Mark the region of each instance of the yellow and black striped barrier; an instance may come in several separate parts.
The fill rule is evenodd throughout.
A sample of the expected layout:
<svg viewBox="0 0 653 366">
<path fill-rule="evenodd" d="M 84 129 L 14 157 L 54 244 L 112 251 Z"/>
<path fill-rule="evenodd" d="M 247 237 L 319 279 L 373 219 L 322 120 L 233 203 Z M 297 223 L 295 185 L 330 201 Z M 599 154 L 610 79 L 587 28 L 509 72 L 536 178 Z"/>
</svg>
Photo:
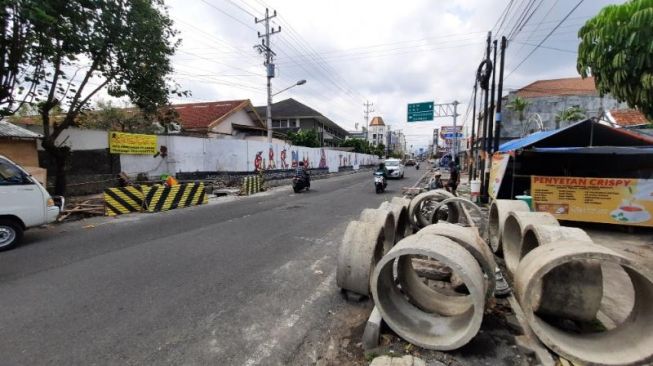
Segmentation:
<svg viewBox="0 0 653 366">
<path fill-rule="evenodd" d="M 243 195 L 249 195 L 263 191 L 262 190 L 262 178 L 259 176 L 247 176 L 243 178 L 242 190 L 241 190 Z"/>
<path fill-rule="evenodd" d="M 144 198 L 144 209 L 148 212 L 156 212 L 163 211 L 208 203 L 208 197 L 205 190 L 204 183 L 188 183 L 169 187 L 170 186 L 157 185 L 143 188 Z"/>
<path fill-rule="evenodd" d="M 139 212 L 143 211 L 143 205 L 144 193 L 138 188 L 129 186 L 131 187 L 111 188 L 105 189 L 104 193 L 105 209 L 105 214 L 108 216 L 112 216 L 134 212 Z"/>
</svg>

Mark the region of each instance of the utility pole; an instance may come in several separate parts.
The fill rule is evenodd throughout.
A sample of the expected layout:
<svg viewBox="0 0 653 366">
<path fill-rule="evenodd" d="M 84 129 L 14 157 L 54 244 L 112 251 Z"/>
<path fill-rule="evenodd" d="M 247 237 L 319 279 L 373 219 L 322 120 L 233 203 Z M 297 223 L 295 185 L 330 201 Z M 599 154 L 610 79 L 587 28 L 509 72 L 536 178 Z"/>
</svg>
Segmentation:
<svg viewBox="0 0 653 366">
<path fill-rule="evenodd" d="M 267 137 L 268 143 L 272 143 L 272 95 L 271 80 L 275 75 L 274 55 L 275 57 L 276 55 L 272 50 L 270 46 L 270 36 L 280 32 L 281 28 L 280 26 L 275 30 L 274 28 L 270 29 L 270 20 L 278 15 L 275 9 L 271 16 L 267 7 L 265 13 L 265 18 L 261 19 L 255 18 L 255 23 L 257 24 L 263 22 L 265 27 L 265 34 L 258 33 L 258 38 L 262 38 L 262 44 L 254 46 L 260 53 L 265 55 L 264 65 L 266 66 L 267 84 L 267 108 L 266 113 Z"/>
<path fill-rule="evenodd" d="M 453 160 L 455 164 L 457 160 L 457 152 L 458 134 L 456 126 L 457 124 L 457 106 L 459 102 L 454 100 L 452 103 L 453 107 L 453 129 L 454 134 L 452 150 Z"/>
<path fill-rule="evenodd" d="M 477 92 L 478 84 L 478 80 L 474 83 L 473 94 L 473 106 L 472 119 L 471 138 L 470 145 L 471 155 L 470 153 L 472 163 L 469 166 L 469 171 L 468 176 L 470 180 L 476 180 L 476 171 L 475 166 L 477 162 L 475 151 L 475 144 L 476 112 Z"/>
<path fill-rule="evenodd" d="M 494 151 L 499 151 L 501 130 L 502 118 L 502 100 L 503 82 L 504 68 L 505 54 L 505 50 L 507 46 L 507 40 L 505 36 L 503 36 L 501 42 L 501 58 L 499 72 L 498 91 L 497 95 L 496 122 L 496 127 L 494 145 Z"/>
<path fill-rule="evenodd" d="M 485 91 L 483 125 L 483 139 L 482 143 L 483 151 L 483 156 L 480 173 L 481 181 L 481 202 L 486 203 L 488 202 L 488 183 L 486 179 L 485 171 L 486 166 L 489 161 L 489 156 L 487 155 L 488 135 L 489 89 L 489 88 L 486 82 L 489 80 L 485 80 L 481 86 Z M 491 32 L 488 32 L 486 50 L 486 65 L 487 69 L 491 74 L 492 67 L 490 58 L 491 56 Z M 485 75 L 489 79 L 490 75 Z"/>
<path fill-rule="evenodd" d="M 373 103 L 366 101 L 363 105 L 365 108 L 364 112 L 365 124 L 365 130 L 366 128 L 365 135 L 366 141 L 370 142 L 369 141 L 369 116 L 371 112 L 375 112 L 374 111 L 373 107 L 372 109 Z"/>
</svg>

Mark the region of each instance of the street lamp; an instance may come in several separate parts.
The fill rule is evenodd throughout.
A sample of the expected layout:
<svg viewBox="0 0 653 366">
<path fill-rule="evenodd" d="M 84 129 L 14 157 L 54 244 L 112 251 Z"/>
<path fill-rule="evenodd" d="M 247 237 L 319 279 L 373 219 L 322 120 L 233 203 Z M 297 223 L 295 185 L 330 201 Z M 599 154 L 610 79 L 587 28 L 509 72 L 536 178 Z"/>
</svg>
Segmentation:
<svg viewBox="0 0 653 366">
<path fill-rule="evenodd" d="M 296 86 L 302 85 L 306 83 L 306 79 L 303 79 L 298 81 L 294 84 L 273 94 L 269 94 L 268 95 L 267 114 L 266 123 L 267 127 L 268 143 L 272 143 L 272 97 L 277 95 L 292 88 Z M 269 88 L 267 92 L 269 93 Z"/>
<path fill-rule="evenodd" d="M 303 79 L 298 81 L 294 84 L 273 94 L 271 95 L 274 96 L 275 96 L 296 86 L 299 86 L 305 84 L 307 81 Z"/>
</svg>

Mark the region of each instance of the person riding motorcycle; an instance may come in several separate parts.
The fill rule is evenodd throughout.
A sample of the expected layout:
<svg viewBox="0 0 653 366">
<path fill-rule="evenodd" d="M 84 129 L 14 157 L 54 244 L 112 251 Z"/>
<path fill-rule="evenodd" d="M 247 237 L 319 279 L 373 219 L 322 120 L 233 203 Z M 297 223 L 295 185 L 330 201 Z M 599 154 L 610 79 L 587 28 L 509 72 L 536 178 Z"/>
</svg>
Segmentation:
<svg viewBox="0 0 653 366">
<path fill-rule="evenodd" d="M 300 161 L 297 168 L 296 169 L 295 175 L 301 177 L 305 179 L 308 186 L 310 186 L 310 176 L 307 171 L 304 165 L 304 161 Z"/>
<path fill-rule="evenodd" d="M 375 173 L 381 172 L 382 173 L 385 180 L 387 181 L 388 173 L 388 172 L 387 168 L 386 168 L 384 163 L 380 163 Z"/>
</svg>

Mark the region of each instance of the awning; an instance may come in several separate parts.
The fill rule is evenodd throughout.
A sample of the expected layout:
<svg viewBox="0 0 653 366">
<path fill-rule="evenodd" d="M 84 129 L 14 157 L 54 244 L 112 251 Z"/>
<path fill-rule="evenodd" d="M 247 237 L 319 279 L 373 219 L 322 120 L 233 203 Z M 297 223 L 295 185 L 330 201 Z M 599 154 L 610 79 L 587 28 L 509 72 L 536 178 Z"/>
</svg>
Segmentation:
<svg viewBox="0 0 653 366">
<path fill-rule="evenodd" d="M 653 147 L 631 147 L 609 146 L 599 146 L 597 147 L 569 147 L 547 148 L 533 148 L 532 151 L 538 153 L 547 153 L 570 154 L 607 154 L 630 155 L 642 155 L 653 154 Z"/>
</svg>

